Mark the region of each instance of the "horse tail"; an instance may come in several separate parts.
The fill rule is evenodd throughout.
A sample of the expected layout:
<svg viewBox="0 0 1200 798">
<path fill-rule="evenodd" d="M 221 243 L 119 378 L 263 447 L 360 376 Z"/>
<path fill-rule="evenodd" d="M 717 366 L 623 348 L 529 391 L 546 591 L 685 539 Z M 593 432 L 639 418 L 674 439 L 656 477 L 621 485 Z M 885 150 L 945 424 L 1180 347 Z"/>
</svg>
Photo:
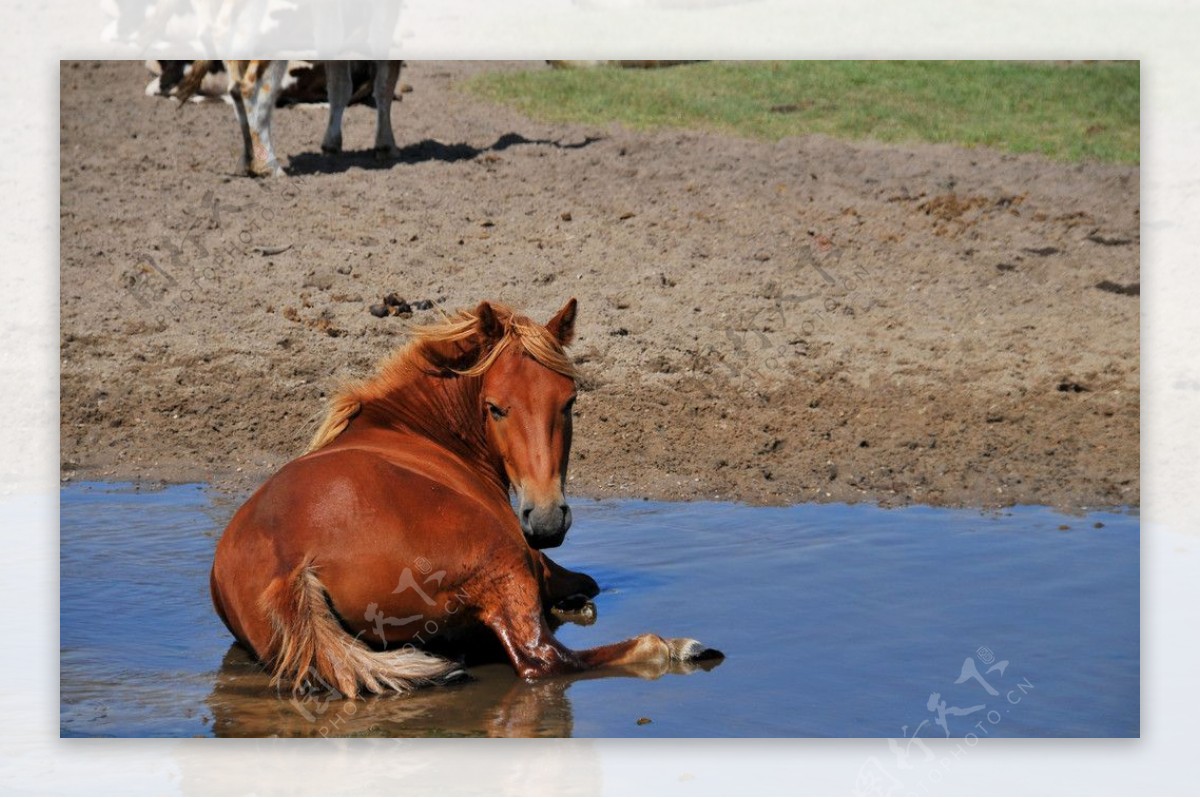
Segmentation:
<svg viewBox="0 0 1200 798">
<path fill-rule="evenodd" d="M 334 615 L 314 565 L 306 560 L 286 578 L 276 578 L 264 593 L 263 606 L 274 628 L 267 659 L 273 670 L 272 686 L 288 685 L 293 692 L 299 692 L 307 681 L 311 689 L 314 676 L 346 697 L 352 698 L 362 693 L 407 692 L 422 686 L 445 683 L 464 675 L 459 664 L 409 646 L 395 651 L 375 651 L 346 632 Z"/>
<path fill-rule="evenodd" d="M 207 60 L 197 60 L 192 62 L 190 71 L 179 82 L 176 94 L 181 109 L 200 89 L 204 79 L 212 68 L 212 62 Z"/>
<path fill-rule="evenodd" d="M 352 392 L 345 392 L 335 397 L 330 404 L 327 414 L 308 445 L 305 453 L 312 452 L 324 447 L 342 433 L 353 418 L 358 415 L 362 408 L 362 404 L 358 397 Z"/>
</svg>

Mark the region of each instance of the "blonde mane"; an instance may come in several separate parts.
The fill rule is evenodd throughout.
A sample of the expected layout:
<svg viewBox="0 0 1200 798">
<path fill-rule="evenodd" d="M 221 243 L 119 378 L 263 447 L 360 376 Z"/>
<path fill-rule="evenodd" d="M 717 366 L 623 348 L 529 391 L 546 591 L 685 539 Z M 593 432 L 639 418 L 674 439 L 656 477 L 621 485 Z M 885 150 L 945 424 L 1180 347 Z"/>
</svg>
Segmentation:
<svg viewBox="0 0 1200 798">
<path fill-rule="evenodd" d="M 562 346 L 546 328 L 500 304 L 489 303 L 503 329 L 501 337 L 480 355 L 477 345 L 473 353 L 471 348 L 478 333 L 479 318 L 473 310 L 462 310 L 440 321 L 411 328 L 413 340 L 381 362 L 373 376 L 344 386 L 330 401 L 325 416 L 304 453 L 320 450 L 338 437 L 366 403 L 380 399 L 399 387 L 414 371 L 448 370 L 462 377 L 481 377 L 507 348 L 516 345 L 541 365 L 572 379 L 577 378 L 577 370 L 565 353 Z M 474 354 L 475 362 L 466 367 L 454 367 L 438 361 L 436 351 L 448 344 L 464 345 L 464 354 Z"/>
</svg>

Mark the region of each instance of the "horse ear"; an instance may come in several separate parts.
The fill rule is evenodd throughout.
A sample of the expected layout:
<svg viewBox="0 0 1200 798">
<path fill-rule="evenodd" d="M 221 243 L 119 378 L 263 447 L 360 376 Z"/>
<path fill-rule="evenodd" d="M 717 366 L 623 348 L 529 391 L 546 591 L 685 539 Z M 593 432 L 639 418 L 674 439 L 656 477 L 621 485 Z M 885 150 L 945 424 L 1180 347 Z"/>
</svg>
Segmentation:
<svg viewBox="0 0 1200 798">
<path fill-rule="evenodd" d="M 493 342 L 499 340 L 503 335 L 503 327 L 499 321 L 493 308 L 486 300 L 479 304 L 475 312 L 478 333 L 485 342 Z"/>
<path fill-rule="evenodd" d="M 574 337 L 577 306 L 576 298 L 571 298 L 555 316 L 547 323 L 546 328 L 558 341 L 564 347 L 570 345 Z"/>
</svg>

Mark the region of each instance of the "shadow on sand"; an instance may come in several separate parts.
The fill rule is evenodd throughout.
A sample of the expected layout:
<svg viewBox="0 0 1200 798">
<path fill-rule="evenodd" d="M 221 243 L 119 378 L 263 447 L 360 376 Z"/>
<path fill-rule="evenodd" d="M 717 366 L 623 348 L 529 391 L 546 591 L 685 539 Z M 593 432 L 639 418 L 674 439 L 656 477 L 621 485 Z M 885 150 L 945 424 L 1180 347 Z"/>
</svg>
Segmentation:
<svg viewBox="0 0 1200 798">
<path fill-rule="evenodd" d="M 581 149 L 601 140 L 601 137 L 586 137 L 580 142 L 564 142 L 546 139 L 529 139 L 517 133 L 508 133 L 501 136 L 491 145 L 481 148 L 462 143 L 448 144 L 429 139 L 402 147 L 398 157 L 379 159 L 373 149 L 346 151 L 339 154 L 328 154 L 319 152 L 307 152 L 291 157 L 286 172 L 293 176 L 341 173 L 353 168 L 373 170 L 387 170 L 399 165 L 412 165 L 432 161 L 448 163 L 474 159 L 484 154 L 501 152 L 515 146 L 533 145 L 553 147 L 559 149 Z"/>
</svg>

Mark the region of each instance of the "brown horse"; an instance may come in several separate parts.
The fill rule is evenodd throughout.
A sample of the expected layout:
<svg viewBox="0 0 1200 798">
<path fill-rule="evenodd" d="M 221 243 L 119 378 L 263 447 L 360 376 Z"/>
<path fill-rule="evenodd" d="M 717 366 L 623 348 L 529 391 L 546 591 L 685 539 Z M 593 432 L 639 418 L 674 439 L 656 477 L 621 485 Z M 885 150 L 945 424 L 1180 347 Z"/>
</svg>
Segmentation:
<svg viewBox="0 0 1200 798">
<path fill-rule="evenodd" d="M 236 512 L 217 547 L 210 583 L 216 610 L 235 637 L 274 671 L 274 681 L 298 689 L 324 684 L 348 696 L 441 682 L 461 674 L 459 664 L 421 650 L 427 640 L 481 627 L 492 630 L 519 675 L 527 679 L 603 668 L 654 677 L 690 662 L 722 656 L 694 640 L 650 635 L 578 652 L 568 649 L 553 636 L 546 610 L 558 601 L 598 593 L 594 579 L 558 566 L 539 550 L 560 545 L 572 521 L 563 493 L 571 439 L 576 370 L 563 352 L 574 336 L 576 303 L 573 298 L 544 326 L 489 302 L 417 331 L 414 340 L 381 365 L 376 375 L 337 394 L 307 453 L 281 468 Z M 510 503 L 510 489 L 516 492 L 517 512 Z"/>
</svg>

